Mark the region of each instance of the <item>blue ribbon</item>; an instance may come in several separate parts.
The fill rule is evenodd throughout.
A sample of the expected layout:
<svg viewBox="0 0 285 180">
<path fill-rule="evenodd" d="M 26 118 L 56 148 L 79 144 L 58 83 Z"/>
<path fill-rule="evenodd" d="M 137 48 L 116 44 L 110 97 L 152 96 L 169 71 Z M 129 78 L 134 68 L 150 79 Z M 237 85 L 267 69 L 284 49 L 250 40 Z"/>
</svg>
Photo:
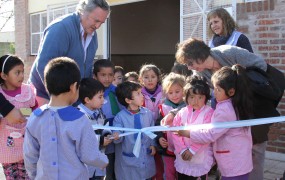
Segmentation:
<svg viewBox="0 0 285 180">
<path fill-rule="evenodd" d="M 152 139 L 153 139 L 157 136 L 152 132 L 163 131 L 168 131 L 189 130 L 209 129 L 218 128 L 233 128 L 246 127 L 258 125 L 276 123 L 285 121 L 285 116 L 280 116 L 278 117 L 264 118 L 247 120 L 226 122 L 219 122 L 207 124 L 200 124 L 185 126 L 167 127 L 169 126 L 153 126 L 140 129 L 128 128 L 117 127 L 105 126 L 93 125 L 93 130 L 100 129 L 104 129 L 122 131 L 126 132 L 119 135 L 119 137 L 127 136 L 128 135 L 137 134 L 137 138 L 133 149 L 133 154 L 137 157 L 139 157 L 139 154 L 141 146 L 141 134 L 143 133 Z"/>
</svg>

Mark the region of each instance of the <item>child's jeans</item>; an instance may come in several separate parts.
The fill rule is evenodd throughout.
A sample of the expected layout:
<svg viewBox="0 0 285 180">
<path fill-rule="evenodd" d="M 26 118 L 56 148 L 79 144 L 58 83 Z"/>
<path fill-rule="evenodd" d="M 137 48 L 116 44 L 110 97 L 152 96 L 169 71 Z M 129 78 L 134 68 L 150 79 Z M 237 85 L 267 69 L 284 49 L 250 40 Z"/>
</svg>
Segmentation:
<svg viewBox="0 0 285 180">
<path fill-rule="evenodd" d="M 15 163 L 2 163 L 4 173 L 6 177 L 6 180 L 29 180 L 29 178 L 26 171 L 23 160 L 20 161 Z"/>
<path fill-rule="evenodd" d="M 164 169 L 165 175 L 166 180 L 176 180 L 177 178 L 177 174 L 176 170 L 174 166 L 175 157 L 167 156 L 162 156 L 163 161 L 164 165 Z"/>
</svg>

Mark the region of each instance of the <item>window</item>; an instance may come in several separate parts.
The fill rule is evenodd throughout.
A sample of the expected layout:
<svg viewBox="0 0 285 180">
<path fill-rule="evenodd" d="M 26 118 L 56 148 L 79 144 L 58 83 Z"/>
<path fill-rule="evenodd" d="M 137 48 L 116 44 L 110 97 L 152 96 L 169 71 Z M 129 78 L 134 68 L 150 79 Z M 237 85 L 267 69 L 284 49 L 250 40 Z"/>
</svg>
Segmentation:
<svg viewBox="0 0 285 180">
<path fill-rule="evenodd" d="M 30 19 L 31 25 L 30 23 L 31 35 L 31 55 L 36 55 L 37 53 L 40 41 L 41 38 L 43 34 L 43 32 L 47 25 L 47 16 L 46 12 L 40 12 L 42 13 L 32 14 L 30 15 Z"/>
<path fill-rule="evenodd" d="M 217 8 L 218 7 L 222 7 L 230 11 L 234 19 L 235 19 L 236 13 L 235 14 L 236 6 L 236 2 L 240 0 L 221 0 L 217 1 L 211 0 L 180 0 L 181 11 L 180 12 L 180 41 L 182 41 L 189 38 L 190 37 L 195 37 L 201 39 L 202 39 L 206 42 L 208 41 L 207 32 L 208 23 L 207 20 L 207 13 L 213 9 Z"/>
<path fill-rule="evenodd" d="M 63 5 L 61 4 L 60 8 L 57 4 L 56 8 L 55 6 L 48 6 L 47 11 L 44 11 L 39 13 L 31 14 L 30 17 L 30 22 L 31 42 L 31 55 L 37 55 L 40 42 L 41 39 L 43 35 L 44 30 L 50 22 L 51 22 L 55 19 L 63 15 L 70 13 L 75 12 L 76 6 L 76 4 Z"/>
</svg>

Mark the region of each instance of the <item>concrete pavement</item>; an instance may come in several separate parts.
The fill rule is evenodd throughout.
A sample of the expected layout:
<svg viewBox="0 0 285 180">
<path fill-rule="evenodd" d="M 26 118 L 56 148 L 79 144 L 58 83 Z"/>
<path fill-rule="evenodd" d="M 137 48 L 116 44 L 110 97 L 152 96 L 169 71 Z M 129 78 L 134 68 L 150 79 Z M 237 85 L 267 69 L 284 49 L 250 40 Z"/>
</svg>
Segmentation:
<svg viewBox="0 0 285 180">
<path fill-rule="evenodd" d="M 266 156 L 264 170 L 264 180 L 280 180 L 277 178 L 281 178 L 282 177 L 285 170 L 285 154 L 269 152 L 266 152 Z M 2 166 L 0 164 L 0 180 L 5 180 L 5 176 L 3 172 Z M 214 180 L 213 176 L 208 179 L 210 180 Z"/>
</svg>

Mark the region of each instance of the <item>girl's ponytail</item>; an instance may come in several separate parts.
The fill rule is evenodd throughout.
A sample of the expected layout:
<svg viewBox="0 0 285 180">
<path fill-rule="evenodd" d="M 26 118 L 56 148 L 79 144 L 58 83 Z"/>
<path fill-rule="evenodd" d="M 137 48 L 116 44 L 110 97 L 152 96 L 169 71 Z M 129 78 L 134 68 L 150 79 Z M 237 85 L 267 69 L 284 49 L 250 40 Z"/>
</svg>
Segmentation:
<svg viewBox="0 0 285 180">
<path fill-rule="evenodd" d="M 253 117 L 253 111 L 252 106 L 253 108 L 252 96 L 252 92 L 250 86 L 249 80 L 246 74 L 245 68 L 240 65 L 236 64 L 237 65 L 233 65 L 231 69 L 233 70 L 236 76 L 235 87 L 235 94 L 232 98 L 232 103 L 237 115 L 238 115 L 238 119 L 242 120 L 249 119 Z"/>
</svg>

